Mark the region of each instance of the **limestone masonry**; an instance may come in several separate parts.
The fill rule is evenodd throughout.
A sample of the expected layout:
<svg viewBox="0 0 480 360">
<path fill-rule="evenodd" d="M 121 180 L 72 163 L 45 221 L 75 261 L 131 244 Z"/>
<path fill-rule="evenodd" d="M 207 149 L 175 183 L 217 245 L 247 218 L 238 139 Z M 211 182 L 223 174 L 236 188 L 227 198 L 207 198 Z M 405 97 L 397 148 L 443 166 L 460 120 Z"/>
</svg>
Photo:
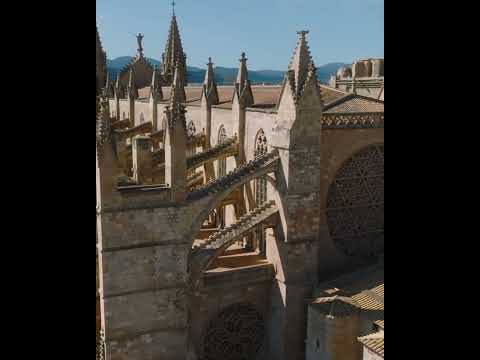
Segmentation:
<svg viewBox="0 0 480 360">
<path fill-rule="evenodd" d="M 161 65 L 156 69 L 143 57 L 142 34 L 137 34 L 138 51 L 133 61 L 113 80 L 107 75 L 106 58 L 97 29 L 96 38 L 96 160 L 97 360 L 301 360 L 305 359 L 354 360 L 384 358 L 383 273 L 384 230 L 384 137 L 383 60 L 368 59 L 356 62 L 351 70 L 342 68 L 329 86 L 319 84 L 307 41 L 308 31 L 301 31 L 282 86 L 253 86 L 249 80 L 247 55 L 240 51 L 238 76 L 233 86 L 216 86 L 213 61 L 210 57 L 203 86 L 186 86 L 187 57 L 182 45 L 177 18 L 173 14 Z"/>
</svg>

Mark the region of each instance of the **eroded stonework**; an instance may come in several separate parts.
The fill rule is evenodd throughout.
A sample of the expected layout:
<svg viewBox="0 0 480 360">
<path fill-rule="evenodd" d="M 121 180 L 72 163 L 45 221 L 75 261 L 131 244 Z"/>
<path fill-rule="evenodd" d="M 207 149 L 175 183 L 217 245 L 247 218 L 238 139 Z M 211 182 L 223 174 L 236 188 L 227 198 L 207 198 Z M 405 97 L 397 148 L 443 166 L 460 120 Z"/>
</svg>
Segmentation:
<svg viewBox="0 0 480 360">
<path fill-rule="evenodd" d="M 155 70 L 142 60 L 143 48 L 140 39 L 138 57 L 114 83 L 108 79 L 103 62 L 105 58 L 97 32 L 97 135 L 96 158 L 97 294 L 97 359 L 104 355 L 107 360 L 169 360 L 306 359 L 310 345 L 315 350 L 315 340 L 306 347 L 307 325 L 321 317 L 308 317 L 307 304 L 313 297 L 317 285 L 333 276 L 377 261 L 383 252 L 383 164 L 384 122 L 383 101 L 352 94 L 319 84 L 307 40 L 308 31 L 299 31 L 295 50 L 282 86 L 255 86 L 249 82 L 246 53 L 240 55 L 238 76 L 234 86 L 216 86 L 212 58 L 208 62 L 203 86 L 186 86 L 186 63 L 177 22 L 174 15 L 161 68 Z M 347 336 L 358 345 L 351 346 L 349 355 L 361 350 L 356 331 L 363 328 L 344 319 L 333 324 L 339 337 Z"/>
</svg>

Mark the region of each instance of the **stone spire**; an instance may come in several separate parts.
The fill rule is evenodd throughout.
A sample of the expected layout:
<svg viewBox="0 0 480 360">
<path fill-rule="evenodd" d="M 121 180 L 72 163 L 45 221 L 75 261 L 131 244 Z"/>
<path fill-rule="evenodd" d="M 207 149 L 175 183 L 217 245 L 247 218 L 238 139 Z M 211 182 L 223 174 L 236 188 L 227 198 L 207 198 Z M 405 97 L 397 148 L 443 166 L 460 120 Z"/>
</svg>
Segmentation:
<svg viewBox="0 0 480 360">
<path fill-rule="evenodd" d="M 162 74 L 166 77 L 172 79 L 177 64 L 181 63 L 183 69 L 186 71 L 186 54 L 184 53 L 177 22 L 175 13 L 172 17 L 167 41 L 165 51 L 162 55 L 162 66 L 161 64 Z"/>
<path fill-rule="evenodd" d="M 172 102 L 175 97 L 175 100 L 181 103 L 185 103 L 186 101 L 185 84 L 185 73 L 181 63 L 178 63 L 175 69 L 170 98 Z"/>
<path fill-rule="evenodd" d="M 245 83 L 248 79 L 248 71 L 246 63 L 247 63 L 247 60 L 245 52 L 242 52 L 241 57 L 239 60 L 240 62 L 239 70 L 238 72 L 236 84 L 239 86 L 239 92 L 242 93 L 243 89 L 244 89 Z"/>
<path fill-rule="evenodd" d="M 123 87 L 120 78 L 120 73 L 118 73 L 117 76 L 117 78 L 115 86 L 115 96 L 119 99 L 121 99 L 125 97 L 124 90 L 123 92 Z"/>
<path fill-rule="evenodd" d="M 152 77 L 152 81 L 150 87 L 150 93 L 151 97 L 155 99 L 156 101 L 163 100 L 163 93 L 161 84 L 160 79 L 158 74 L 158 70 L 154 70 Z"/>
<path fill-rule="evenodd" d="M 186 191 L 186 176 L 187 172 L 186 159 L 187 141 L 186 118 L 186 111 L 184 103 L 185 96 L 185 92 L 182 79 L 182 66 L 176 66 L 174 80 L 171 89 L 171 94 L 169 103 L 165 109 L 165 140 L 164 144 L 165 150 L 165 181 L 170 187 L 172 191 L 172 200 L 177 201 L 185 199 Z"/>
<path fill-rule="evenodd" d="M 215 79 L 213 67 L 213 62 L 210 56 L 208 64 L 207 65 L 207 69 L 205 78 L 203 86 L 203 94 L 208 102 L 209 105 L 219 105 L 219 99 L 217 85 Z"/>
<path fill-rule="evenodd" d="M 128 86 L 127 89 L 128 97 L 130 98 L 137 99 L 138 97 L 138 90 L 136 87 L 134 78 L 134 74 L 133 69 L 130 69 L 129 80 Z"/>
<path fill-rule="evenodd" d="M 289 66 L 287 74 L 288 80 L 295 102 L 299 100 L 303 93 L 307 81 L 312 75 L 316 75 L 316 69 L 310 53 L 306 37 L 309 31 L 298 31 L 299 36 L 296 48 L 292 59 Z M 316 81 L 315 77 L 314 81 Z"/>
<path fill-rule="evenodd" d="M 251 85 L 248 78 L 247 59 L 244 52 L 241 55 L 239 69 L 235 86 L 235 95 L 237 99 L 242 106 L 246 107 L 250 106 L 254 104 L 253 93 L 251 89 Z"/>
<path fill-rule="evenodd" d="M 113 86 L 110 81 L 110 77 L 108 71 L 107 74 L 105 85 L 102 92 L 102 95 L 107 98 L 112 98 L 114 97 Z"/>
</svg>

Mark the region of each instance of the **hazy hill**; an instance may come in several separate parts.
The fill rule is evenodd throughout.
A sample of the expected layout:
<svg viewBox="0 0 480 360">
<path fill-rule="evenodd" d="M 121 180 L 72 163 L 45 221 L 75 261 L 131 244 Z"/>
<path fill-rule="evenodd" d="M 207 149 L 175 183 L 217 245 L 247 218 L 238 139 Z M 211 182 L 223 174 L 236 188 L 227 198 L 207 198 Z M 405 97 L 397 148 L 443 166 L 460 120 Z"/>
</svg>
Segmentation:
<svg viewBox="0 0 480 360">
<path fill-rule="evenodd" d="M 283 81 L 284 71 L 268 70 L 253 71 L 249 70 L 249 77 L 252 83 L 263 83 L 278 84 Z M 215 68 L 215 77 L 218 84 L 230 84 L 234 82 L 237 76 L 238 68 L 228 68 L 219 66 Z M 107 60 L 107 65 L 110 76 L 111 79 L 115 79 L 118 72 L 126 66 L 131 61 L 132 57 L 124 56 L 111 60 Z M 347 64 L 341 63 L 330 63 L 318 67 L 317 74 L 320 81 L 327 84 L 331 75 L 335 74 L 338 68 Z M 202 83 L 204 79 L 206 70 L 195 67 L 188 66 L 187 69 L 189 83 Z M 160 65 L 159 61 L 148 57 L 148 61 L 155 67 Z"/>
</svg>

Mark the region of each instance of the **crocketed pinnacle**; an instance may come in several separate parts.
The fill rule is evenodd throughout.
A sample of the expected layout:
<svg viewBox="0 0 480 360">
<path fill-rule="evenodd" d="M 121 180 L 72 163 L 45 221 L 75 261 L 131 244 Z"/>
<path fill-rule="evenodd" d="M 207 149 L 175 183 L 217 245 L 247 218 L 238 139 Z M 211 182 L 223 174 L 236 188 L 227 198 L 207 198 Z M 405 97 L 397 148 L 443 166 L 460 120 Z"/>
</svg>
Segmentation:
<svg viewBox="0 0 480 360">
<path fill-rule="evenodd" d="M 218 91 L 216 82 L 214 74 L 212 58 L 210 57 L 207 65 L 207 69 L 204 82 L 203 89 L 204 94 L 206 99 L 209 101 L 210 105 L 218 105 L 219 101 Z"/>
<path fill-rule="evenodd" d="M 130 69 L 129 77 L 128 90 L 128 96 L 132 98 L 137 99 L 138 97 L 138 90 L 136 87 L 134 77 L 134 73 L 133 69 Z"/>
<path fill-rule="evenodd" d="M 158 100 L 163 100 L 163 93 L 160 80 L 159 77 L 158 71 L 156 68 L 153 72 L 151 85 L 150 86 L 150 92 L 151 96 Z"/>
<path fill-rule="evenodd" d="M 186 119 L 185 114 L 186 112 L 184 103 L 185 101 L 185 91 L 182 79 L 183 70 L 180 65 L 175 68 L 175 74 L 171 89 L 171 94 L 169 103 L 165 110 L 165 112 L 167 123 L 170 129 L 174 128 L 178 123 L 182 124 L 185 131 L 185 137 L 186 135 Z"/>
<path fill-rule="evenodd" d="M 162 55 L 162 73 L 165 75 L 174 73 L 177 63 L 181 63 L 183 69 L 186 70 L 186 56 L 184 53 L 179 30 L 175 14 L 172 17 L 167 41 L 165 51 Z"/>
<path fill-rule="evenodd" d="M 242 52 L 239 65 L 239 69 L 235 86 L 235 95 L 233 96 L 238 96 L 238 101 L 242 106 L 247 107 L 253 105 L 254 101 L 253 97 L 253 93 L 251 89 L 251 85 L 248 77 L 247 60 L 244 52 Z"/>
<path fill-rule="evenodd" d="M 308 31 L 298 31 L 299 36 L 296 48 L 288 69 L 288 77 L 292 92 L 296 98 L 300 98 L 304 88 L 306 80 L 307 80 L 309 73 L 314 72 L 315 65 L 311 56 L 306 38 Z"/>
</svg>

